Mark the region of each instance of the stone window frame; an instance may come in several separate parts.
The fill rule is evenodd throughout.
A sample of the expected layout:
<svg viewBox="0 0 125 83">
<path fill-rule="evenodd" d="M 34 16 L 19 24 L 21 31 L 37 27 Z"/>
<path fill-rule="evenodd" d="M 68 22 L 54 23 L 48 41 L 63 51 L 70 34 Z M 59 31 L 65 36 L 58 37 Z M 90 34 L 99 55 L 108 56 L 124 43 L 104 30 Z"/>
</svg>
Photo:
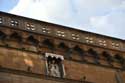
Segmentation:
<svg viewBox="0 0 125 83">
<path fill-rule="evenodd" d="M 49 76 L 48 64 L 47 59 L 49 56 L 53 58 L 54 57 L 58 59 L 59 57 L 62 61 L 62 66 L 63 70 L 62 68 L 63 73 L 63 77 L 62 78 L 65 78 L 66 74 L 64 65 L 63 60 L 64 62 L 64 57 L 61 55 L 50 53 L 45 53 L 45 57 L 46 59 L 45 63 L 46 67 L 46 74 Z M 60 78 L 62 77 L 58 77 Z"/>
</svg>

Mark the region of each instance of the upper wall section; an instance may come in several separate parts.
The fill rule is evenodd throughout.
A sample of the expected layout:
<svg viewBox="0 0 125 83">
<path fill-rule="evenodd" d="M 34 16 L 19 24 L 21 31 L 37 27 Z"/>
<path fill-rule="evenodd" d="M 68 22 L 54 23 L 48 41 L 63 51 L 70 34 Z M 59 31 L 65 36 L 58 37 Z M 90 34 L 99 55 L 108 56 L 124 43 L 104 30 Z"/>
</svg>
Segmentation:
<svg viewBox="0 0 125 83">
<path fill-rule="evenodd" d="M 2 12 L 0 12 L 0 26 L 3 27 L 7 27 L 17 29 L 28 31 L 36 33 L 45 35 L 50 36 L 57 38 L 59 38 L 73 41 L 85 44 L 88 44 L 94 46 L 105 48 L 109 49 L 116 50 L 120 51 L 125 52 L 125 40 L 114 38 L 106 36 L 93 33 L 79 30 L 64 26 L 51 23 L 45 22 L 24 17 L 10 14 Z"/>
</svg>

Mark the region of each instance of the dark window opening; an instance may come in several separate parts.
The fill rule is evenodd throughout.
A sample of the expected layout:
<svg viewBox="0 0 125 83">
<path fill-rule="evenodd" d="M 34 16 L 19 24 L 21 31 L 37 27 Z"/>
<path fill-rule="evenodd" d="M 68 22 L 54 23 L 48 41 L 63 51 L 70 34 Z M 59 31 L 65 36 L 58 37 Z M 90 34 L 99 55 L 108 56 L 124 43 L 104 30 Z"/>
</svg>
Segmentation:
<svg viewBox="0 0 125 83">
<path fill-rule="evenodd" d="M 112 63 L 114 61 L 112 56 L 107 52 L 104 51 L 102 54 L 102 55 L 108 62 L 111 66 L 113 66 Z"/>
<path fill-rule="evenodd" d="M 85 55 L 84 54 L 84 50 L 79 47 L 80 46 L 76 46 L 72 49 L 75 51 L 81 56 Z"/>
<path fill-rule="evenodd" d="M 33 45 L 37 46 L 39 42 L 37 39 L 35 39 L 32 35 L 28 37 L 27 40 L 29 42 Z"/>
<path fill-rule="evenodd" d="M 60 48 L 64 50 L 67 50 L 68 48 L 69 47 L 64 44 L 66 43 L 61 42 L 58 46 L 58 48 Z"/>
<path fill-rule="evenodd" d="M 47 46 L 49 49 L 54 50 L 55 49 L 54 45 L 49 39 L 45 39 L 42 43 L 43 43 L 43 45 Z"/>
<path fill-rule="evenodd" d="M 125 60 L 121 55 L 117 54 L 113 57 L 119 62 L 117 63 L 120 63 L 124 68 L 125 62 Z"/>
<path fill-rule="evenodd" d="M 71 59 L 71 56 L 73 49 L 68 47 L 65 43 L 61 42 L 58 46 L 58 48 L 62 49 L 64 52 L 65 58 L 70 59 Z"/>
<path fill-rule="evenodd" d="M 90 48 L 88 51 L 88 54 L 94 58 L 94 62 L 97 64 L 100 64 L 98 58 L 99 60 L 99 56 L 98 53 L 94 50 Z"/>
</svg>

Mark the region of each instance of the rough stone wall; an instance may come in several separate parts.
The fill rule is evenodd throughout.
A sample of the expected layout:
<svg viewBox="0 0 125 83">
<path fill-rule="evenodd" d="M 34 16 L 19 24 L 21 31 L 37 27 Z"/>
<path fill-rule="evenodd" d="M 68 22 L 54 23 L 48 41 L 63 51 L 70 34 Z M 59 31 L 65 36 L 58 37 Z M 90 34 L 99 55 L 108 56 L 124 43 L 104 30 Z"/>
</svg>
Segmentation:
<svg viewBox="0 0 125 83">
<path fill-rule="evenodd" d="M 46 75 L 45 60 L 43 56 L 44 55 L 39 55 L 34 53 L 21 51 L 7 48 L 0 47 L 0 66 L 5 68 L 27 72 L 31 73 L 40 74 Z M 86 76 L 86 81 L 89 81 L 95 83 L 116 83 L 115 75 L 116 71 L 112 69 L 106 68 L 96 66 L 89 64 L 91 65 L 76 62 L 69 60 L 64 60 L 64 64 L 66 73 L 66 77 L 65 78 L 76 80 L 80 80 L 84 77 L 82 76 Z M 19 75 L 13 74 L 9 72 L 10 73 L 1 73 L 0 76 L 0 83 L 35 83 L 35 82 L 39 83 L 43 82 L 44 83 L 56 83 L 56 82 L 54 81 L 46 80 L 42 78 L 38 78 L 25 76 L 23 74 Z M 125 80 L 125 73 L 122 74 L 123 80 Z M 7 78 L 9 82 L 4 82 Z M 30 68 L 30 69 L 27 68 L 31 67 Z M 60 83 L 61 82 L 57 82 L 58 83 Z"/>
<path fill-rule="evenodd" d="M 95 66 L 91 65 L 84 64 L 78 63 L 71 61 L 65 61 L 65 64 L 67 73 L 67 77 L 70 78 L 79 80 L 82 79 L 83 76 L 86 76 L 86 80 L 91 82 L 98 83 L 116 83 L 115 76 L 115 71 L 111 69 L 108 69 Z"/>
<path fill-rule="evenodd" d="M 63 82 L 51 80 L 44 79 L 32 77 L 25 76 L 21 75 L 23 76 L 19 75 L 13 74 L 8 73 L 10 74 L 6 73 L 1 73 L 0 71 L 0 83 L 66 83 L 64 82 Z"/>
</svg>

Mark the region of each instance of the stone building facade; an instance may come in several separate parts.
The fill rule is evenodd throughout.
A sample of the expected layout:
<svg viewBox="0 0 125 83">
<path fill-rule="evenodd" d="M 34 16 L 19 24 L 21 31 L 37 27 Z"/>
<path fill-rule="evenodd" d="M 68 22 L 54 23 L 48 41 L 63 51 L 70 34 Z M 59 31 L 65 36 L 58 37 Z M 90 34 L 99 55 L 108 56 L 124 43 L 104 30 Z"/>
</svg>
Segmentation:
<svg viewBox="0 0 125 83">
<path fill-rule="evenodd" d="M 10 14 L 2 12 L 0 12 L 0 83 L 125 83 L 125 40 L 110 37 L 94 33 L 79 30 L 64 26 L 51 23 L 45 22 L 24 17 Z"/>
</svg>

